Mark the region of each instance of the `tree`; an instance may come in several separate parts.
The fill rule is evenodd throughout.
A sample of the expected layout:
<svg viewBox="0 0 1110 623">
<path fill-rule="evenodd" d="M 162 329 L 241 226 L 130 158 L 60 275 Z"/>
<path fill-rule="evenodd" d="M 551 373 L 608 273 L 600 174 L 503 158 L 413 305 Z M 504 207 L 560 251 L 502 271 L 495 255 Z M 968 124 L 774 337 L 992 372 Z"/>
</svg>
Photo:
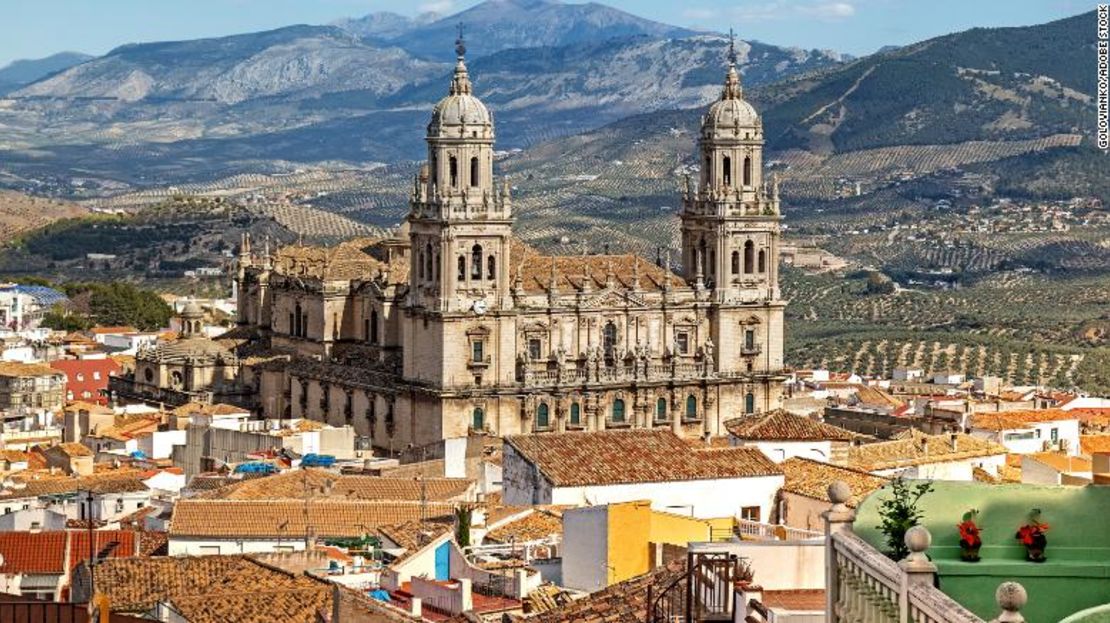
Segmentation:
<svg viewBox="0 0 1110 623">
<path fill-rule="evenodd" d="M 905 542 L 905 535 L 908 530 L 919 523 L 924 514 L 918 507 L 921 498 L 933 490 L 930 482 L 911 484 L 899 475 L 891 483 L 891 497 L 880 501 L 879 515 L 881 522 L 877 528 L 885 535 L 888 548 L 887 555 L 895 560 L 901 560 L 910 554 Z"/>
<path fill-rule="evenodd" d="M 455 509 L 456 527 L 456 542 L 460 547 L 464 548 L 469 546 L 471 542 L 470 537 L 473 509 L 470 505 L 461 505 Z"/>
<path fill-rule="evenodd" d="M 42 327 L 60 331 L 72 332 L 75 331 L 83 331 L 91 327 L 93 323 L 86 317 L 72 312 L 61 305 L 55 305 L 47 312 L 44 315 L 40 325 Z"/>
</svg>

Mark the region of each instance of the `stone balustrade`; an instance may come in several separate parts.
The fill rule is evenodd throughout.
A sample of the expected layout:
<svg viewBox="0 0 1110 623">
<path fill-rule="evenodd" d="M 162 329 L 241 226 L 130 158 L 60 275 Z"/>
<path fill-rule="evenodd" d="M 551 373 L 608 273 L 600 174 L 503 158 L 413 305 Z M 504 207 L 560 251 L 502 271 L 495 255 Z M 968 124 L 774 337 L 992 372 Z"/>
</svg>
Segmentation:
<svg viewBox="0 0 1110 623">
<path fill-rule="evenodd" d="M 906 532 L 905 542 L 911 554 L 896 563 L 854 534 L 855 512 L 846 505 L 851 496 L 850 486 L 843 482 L 834 482 L 827 490 L 832 507 L 823 514 L 826 527 L 826 621 L 832 623 L 984 623 L 981 619 L 936 587 L 937 569 L 926 553 L 933 539 L 924 526 L 915 526 Z M 1020 611 L 1027 600 L 1024 588 L 1016 582 L 1004 582 L 998 587 L 995 597 L 1001 612 L 991 623 L 1024 623 Z"/>
</svg>

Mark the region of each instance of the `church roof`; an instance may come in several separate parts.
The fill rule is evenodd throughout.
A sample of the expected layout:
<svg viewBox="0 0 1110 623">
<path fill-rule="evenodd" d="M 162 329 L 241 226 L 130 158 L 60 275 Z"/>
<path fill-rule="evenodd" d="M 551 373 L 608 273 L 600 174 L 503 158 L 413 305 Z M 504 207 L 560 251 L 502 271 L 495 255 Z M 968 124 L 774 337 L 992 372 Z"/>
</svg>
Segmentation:
<svg viewBox="0 0 1110 623">
<path fill-rule="evenodd" d="M 408 272 L 408 263 L 402 260 L 396 260 L 391 263 L 384 262 L 371 255 L 369 249 L 383 240 L 364 237 L 348 240 L 331 247 L 296 245 L 285 247 L 276 252 L 274 262 L 276 272 L 287 276 L 313 278 L 325 281 L 334 280 L 346 280 L 371 279 L 383 273 L 391 284 L 407 282 Z"/>
<path fill-rule="evenodd" d="M 221 358 L 229 360 L 234 359 L 234 355 L 226 348 L 218 343 L 206 337 L 200 336 L 194 336 L 141 347 L 135 358 L 140 361 L 153 361 L 161 363 L 183 363 L 191 359 L 209 359 L 213 360 Z"/>
<path fill-rule="evenodd" d="M 682 278 L 659 266 L 634 254 L 548 256 L 541 253 L 520 241 L 515 240 L 511 250 L 511 260 L 515 266 L 511 279 L 511 283 L 519 283 L 525 293 L 548 293 L 554 278 L 556 293 L 573 293 L 581 290 L 584 284 L 592 291 L 605 289 L 611 275 L 615 289 L 630 290 L 638 280 L 639 291 L 661 291 L 665 283 L 671 288 L 683 287 L 685 283 Z"/>
<path fill-rule="evenodd" d="M 429 136 L 465 135 L 464 128 L 474 128 L 482 131 L 482 138 L 489 138 L 492 131 L 492 116 L 486 107 L 473 93 L 464 59 L 465 47 L 460 34 L 456 49 L 457 60 L 448 95 L 439 101 L 434 108 L 428 130 Z"/>
</svg>

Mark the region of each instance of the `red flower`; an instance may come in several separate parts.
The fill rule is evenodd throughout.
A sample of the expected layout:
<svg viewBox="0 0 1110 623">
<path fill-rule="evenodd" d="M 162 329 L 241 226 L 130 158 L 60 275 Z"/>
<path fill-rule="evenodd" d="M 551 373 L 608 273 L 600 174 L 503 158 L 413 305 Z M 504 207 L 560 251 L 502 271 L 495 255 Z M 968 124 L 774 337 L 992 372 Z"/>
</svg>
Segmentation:
<svg viewBox="0 0 1110 623">
<path fill-rule="evenodd" d="M 1047 532 L 1049 528 L 1048 524 L 1036 522 L 1020 527 L 1015 537 L 1027 546 L 1033 545 L 1034 539 L 1039 536 L 1043 536 L 1045 532 Z"/>
<path fill-rule="evenodd" d="M 966 543 L 966 547 L 975 547 L 981 545 L 981 539 L 980 535 L 981 529 L 976 525 L 974 521 L 966 520 L 957 525 L 961 539 L 961 543 Z"/>
</svg>

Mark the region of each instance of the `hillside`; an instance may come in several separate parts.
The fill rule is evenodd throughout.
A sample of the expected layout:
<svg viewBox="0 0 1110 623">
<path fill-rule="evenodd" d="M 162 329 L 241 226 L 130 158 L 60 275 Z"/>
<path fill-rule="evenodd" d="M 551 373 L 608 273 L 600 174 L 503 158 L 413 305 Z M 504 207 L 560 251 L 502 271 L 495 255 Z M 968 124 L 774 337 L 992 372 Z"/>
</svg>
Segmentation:
<svg viewBox="0 0 1110 623">
<path fill-rule="evenodd" d="M 514 48 L 557 47 L 593 43 L 619 38 L 646 36 L 654 38 L 679 38 L 697 34 L 690 30 L 648 20 L 596 2 L 580 3 L 565 3 L 552 0 L 490 0 L 451 16 L 436 19 L 426 16 L 412 20 L 389 14 L 373 14 L 362 19 L 345 21 L 342 26 L 372 40 L 398 46 L 419 57 L 444 61 L 452 61 L 452 50 L 446 43 L 455 39 L 459 23 L 463 24 L 469 52 L 475 58 Z"/>
<path fill-rule="evenodd" d="M 0 68 L 0 95 L 13 91 L 23 86 L 42 79 L 54 73 L 62 71 L 91 59 L 95 57 L 86 54 L 75 52 L 61 52 L 39 59 L 24 59 L 14 61 L 5 66 Z"/>
<path fill-rule="evenodd" d="M 59 219 L 78 217 L 87 213 L 86 209 L 70 202 L 41 198 L 18 193 L 0 190 L 0 244 L 6 243 L 22 232 L 39 228 Z"/>
</svg>

